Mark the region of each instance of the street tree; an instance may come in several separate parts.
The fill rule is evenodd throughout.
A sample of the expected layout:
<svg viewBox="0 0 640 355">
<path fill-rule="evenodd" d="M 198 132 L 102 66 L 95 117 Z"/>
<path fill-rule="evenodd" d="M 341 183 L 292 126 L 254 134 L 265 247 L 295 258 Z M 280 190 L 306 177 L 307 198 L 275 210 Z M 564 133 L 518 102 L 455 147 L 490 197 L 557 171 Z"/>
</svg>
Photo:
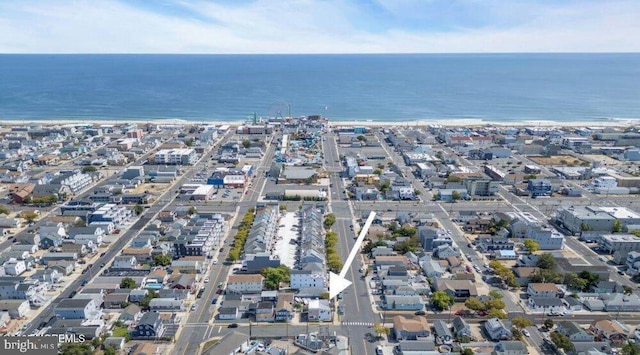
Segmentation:
<svg viewBox="0 0 640 355">
<path fill-rule="evenodd" d="M 556 331 L 557 332 L 552 332 L 550 335 L 551 340 L 557 347 L 566 351 L 566 352 L 574 350 L 575 348 L 574 344 L 572 343 L 568 337 Z"/>
<path fill-rule="evenodd" d="M 554 325 L 554 321 L 552 319 L 548 318 L 544 321 L 543 325 L 548 329 L 552 329 Z"/>
<path fill-rule="evenodd" d="M 523 243 L 525 248 L 531 253 L 534 253 L 540 249 L 540 245 L 539 244 L 536 240 L 530 239 L 525 239 Z"/>
<path fill-rule="evenodd" d="M 512 323 L 516 328 L 520 329 L 520 330 L 532 325 L 533 324 L 532 321 L 527 318 L 521 317 L 515 317 L 512 319 Z"/>
<path fill-rule="evenodd" d="M 138 204 L 136 204 L 133 209 L 137 216 L 138 214 L 138 216 L 144 211 L 144 207 L 142 205 Z"/>
<path fill-rule="evenodd" d="M 487 312 L 487 316 L 490 318 L 506 319 L 506 313 L 501 309 L 497 309 L 493 308 L 495 309 L 489 309 Z"/>
<path fill-rule="evenodd" d="M 385 335 L 384 336 L 391 334 L 390 333 L 390 329 L 384 326 L 384 324 L 380 323 L 374 323 L 373 326 L 376 333 L 378 337 Z"/>
<path fill-rule="evenodd" d="M 476 311 L 485 309 L 485 305 L 478 298 L 474 297 L 469 297 L 465 302 L 465 306 L 470 309 Z"/>
<path fill-rule="evenodd" d="M 443 291 L 437 291 L 432 294 L 431 298 L 431 302 L 432 304 L 436 309 L 441 311 L 446 309 L 454 303 L 454 298 L 447 293 Z"/>
<path fill-rule="evenodd" d="M 453 190 L 451 194 L 451 197 L 453 201 L 456 201 L 461 199 L 462 197 L 459 191 L 455 190 Z"/>
</svg>

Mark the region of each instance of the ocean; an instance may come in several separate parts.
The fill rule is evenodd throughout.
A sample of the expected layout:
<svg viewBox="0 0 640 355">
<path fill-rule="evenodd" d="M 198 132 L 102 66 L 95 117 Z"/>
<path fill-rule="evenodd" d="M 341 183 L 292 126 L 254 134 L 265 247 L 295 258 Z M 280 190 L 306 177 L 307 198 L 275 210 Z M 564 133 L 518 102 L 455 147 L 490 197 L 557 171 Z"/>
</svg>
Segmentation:
<svg viewBox="0 0 640 355">
<path fill-rule="evenodd" d="M 640 118 L 640 54 L 405 54 L 381 55 L 0 55 L 0 120 L 131 120 L 178 119 L 200 121 L 239 121 L 255 114 L 262 117 L 275 116 L 321 114 L 335 121 L 396 121 L 473 119 L 491 121 L 592 121 Z"/>
</svg>

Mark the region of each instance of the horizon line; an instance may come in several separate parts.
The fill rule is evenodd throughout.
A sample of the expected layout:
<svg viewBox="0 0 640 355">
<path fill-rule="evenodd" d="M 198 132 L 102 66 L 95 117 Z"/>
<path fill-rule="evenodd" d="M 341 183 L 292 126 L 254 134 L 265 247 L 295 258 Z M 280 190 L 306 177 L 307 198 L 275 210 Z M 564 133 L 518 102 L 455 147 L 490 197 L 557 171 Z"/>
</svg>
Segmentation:
<svg viewBox="0 0 640 355">
<path fill-rule="evenodd" d="M 587 52 L 579 51 L 534 52 L 513 52 L 506 51 L 502 52 L 371 52 L 363 53 L 341 52 L 331 53 L 333 52 L 319 53 L 220 53 L 198 52 L 177 53 L 169 52 L 129 52 L 69 52 L 49 52 L 33 53 L 27 52 L 5 53 L 0 53 L 0 56 L 23 55 L 183 55 L 206 56 L 220 56 L 243 55 L 277 56 L 316 55 L 507 55 L 562 54 L 640 54 L 640 51 Z"/>
</svg>

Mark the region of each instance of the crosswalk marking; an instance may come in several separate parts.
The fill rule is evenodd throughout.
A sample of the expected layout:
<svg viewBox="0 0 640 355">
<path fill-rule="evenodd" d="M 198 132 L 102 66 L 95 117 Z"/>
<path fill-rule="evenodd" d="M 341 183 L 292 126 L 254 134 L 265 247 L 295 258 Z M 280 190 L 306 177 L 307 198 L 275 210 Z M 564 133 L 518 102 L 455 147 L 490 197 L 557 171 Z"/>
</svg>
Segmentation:
<svg viewBox="0 0 640 355">
<path fill-rule="evenodd" d="M 368 327 L 373 326 L 373 323 L 369 322 L 342 322 L 341 324 L 345 326 L 366 326 Z"/>
</svg>

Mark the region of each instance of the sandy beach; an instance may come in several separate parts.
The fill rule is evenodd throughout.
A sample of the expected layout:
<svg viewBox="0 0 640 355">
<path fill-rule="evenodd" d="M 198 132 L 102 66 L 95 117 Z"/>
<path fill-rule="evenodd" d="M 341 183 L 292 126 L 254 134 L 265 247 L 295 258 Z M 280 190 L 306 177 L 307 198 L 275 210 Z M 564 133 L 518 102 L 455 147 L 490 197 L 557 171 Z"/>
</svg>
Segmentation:
<svg viewBox="0 0 640 355">
<path fill-rule="evenodd" d="M 334 127 L 349 126 L 388 127 L 424 127 L 436 125 L 451 127 L 485 127 L 489 126 L 502 127 L 544 127 L 548 128 L 559 127 L 628 127 L 640 125 L 640 119 L 589 121 L 574 122 L 570 121 L 560 122 L 545 120 L 501 121 L 487 121 L 476 119 L 432 120 L 383 121 L 365 120 L 343 121 L 332 121 L 329 117 L 329 125 Z M 78 125 L 83 124 L 106 125 L 120 125 L 125 123 L 122 120 L 114 121 L 67 120 L 0 120 L 0 125 L 5 126 L 20 126 L 36 124 L 47 125 Z M 206 125 L 244 125 L 245 121 L 196 121 L 176 119 L 138 120 L 126 120 L 127 124 L 135 124 L 142 125 L 150 123 L 164 125 L 187 125 L 191 124 Z"/>
</svg>

